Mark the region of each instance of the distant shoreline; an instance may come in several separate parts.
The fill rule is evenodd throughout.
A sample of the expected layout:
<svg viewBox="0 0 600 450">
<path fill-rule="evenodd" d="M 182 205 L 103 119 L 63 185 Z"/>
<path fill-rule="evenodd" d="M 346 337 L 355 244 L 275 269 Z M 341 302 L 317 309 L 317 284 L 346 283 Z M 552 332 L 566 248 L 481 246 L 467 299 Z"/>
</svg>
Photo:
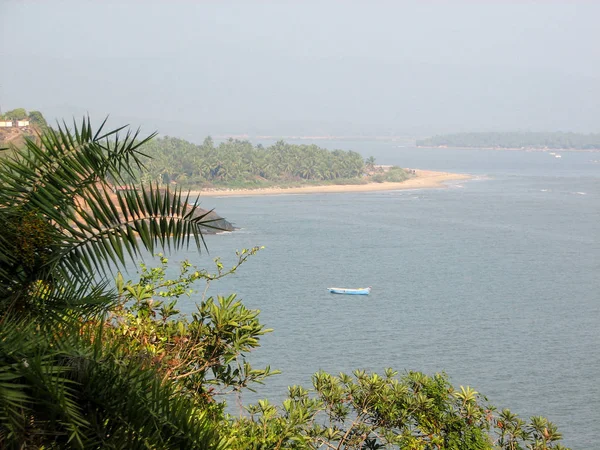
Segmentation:
<svg viewBox="0 0 600 450">
<path fill-rule="evenodd" d="M 337 185 L 307 186 L 284 188 L 275 187 L 252 189 L 209 189 L 198 191 L 192 191 L 191 196 L 209 197 L 240 196 L 253 196 L 295 194 L 336 193 L 367 192 L 386 191 L 412 189 L 437 188 L 443 187 L 444 183 L 450 181 L 468 180 L 473 178 L 471 175 L 415 169 L 416 176 L 402 182 L 394 182 L 372 183 L 353 185 Z"/>
<path fill-rule="evenodd" d="M 517 148 L 507 147 L 478 147 L 456 146 L 416 146 L 416 148 L 423 149 L 446 149 L 469 150 L 496 150 L 536 152 L 586 152 L 591 153 L 600 152 L 600 149 L 581 149 L 567 148 L 563 149 L 559 148 L 548 148 L 526 147 Z"/>
</svg>

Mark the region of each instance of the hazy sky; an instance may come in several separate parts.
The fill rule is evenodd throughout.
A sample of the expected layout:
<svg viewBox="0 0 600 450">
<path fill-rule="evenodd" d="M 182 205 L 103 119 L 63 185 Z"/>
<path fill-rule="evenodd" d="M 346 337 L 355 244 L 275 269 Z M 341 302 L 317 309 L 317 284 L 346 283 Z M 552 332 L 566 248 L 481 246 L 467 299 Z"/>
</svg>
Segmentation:
<svg viewBox="0 0 600 450">
<path fill-rule="evenodd" d="M 600 131 L 600 1 L 423 0 L 419 1 L 222 1 L 54 1 L 0 0 L 0 105 L 3 110 L 21 106 L 42 111 L 52 119 L 90 113 L 95 119 L 110 114 L 113 120 L 197 140 L 208 134 L 241 133 L 288 134 L 399 134 L 422 135 L 439 132 L 497 130 Z"/>
</svg>

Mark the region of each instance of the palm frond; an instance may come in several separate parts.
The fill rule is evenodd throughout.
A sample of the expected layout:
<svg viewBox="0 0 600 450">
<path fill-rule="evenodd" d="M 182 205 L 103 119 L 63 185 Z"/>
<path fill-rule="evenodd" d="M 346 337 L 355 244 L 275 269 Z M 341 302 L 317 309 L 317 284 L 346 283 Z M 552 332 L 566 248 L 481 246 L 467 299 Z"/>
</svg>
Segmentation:
<svg viewBox="0 0 600 450">
<path fill-rule="evenodd" d="M 87 186 L 103 180 L 111 179 L 121 181 L 125 174 L 134 175 L 134 168 L 143 166 L 142 159 L 145 155 L 138 149 L 155 136 L 154 134 L 139 140 L 139 130 L 134 133 L 128 130 L 123 138 L 119 133 L 126 127 L 104 132 L 106 121 L 103 122 L 97 132 L 93 132 L 90 119 L 85 117 L 79 126 L 74 122 L 73 131 L 69 130 L 65 122 L 57 130 L 49 129 L 39 136 L 39 140 L 29 138 L 25 140 L 25 147 L 7 159 L 0 169 L 0 178 L 4 185 L 4 198 L 21 203 L 30 203 L 34 206 L 47 205 L 59 206 L 72 203 L 77 195 Z"/>
<path fill-rule="evenodd" d="M 105 274 L 111 265 L 124 265 L 126 261 L 141 255 L 141 248 L 154 253 L 157 248 L 175 250 L 189 246 L 192 241 L 197 249 L 206 248 L 202 228 L 220 229 L 215 223 L 218 219 L 208 219 L 209 212 L 200 212 L 197 204 L 190 205 L 188 197 L 184 197 L 181 190 L 159 189 L 158 186 L 143 187 L 113 194 L 104 186 L 93 185 L 86 190 L 79 205 L 61 219 L 70 224 L 69 234 L 64 236 L 62 249 L 48 263 L 61 270 L 65 276 L 73 273 L 94 271 Z"/>
<path fill-rule="evenodd" d="M 61 352 L 47 339 L 47 335 L 39 332 L 35 323 L 13 317 L 11 321 L 5 316 L 5 322 L 0 329 L 0 386 L 0 434 L 6 442 L 0 441 L 0 446 L 12 447 L 12 444 L 22 445 L 26 442 L 36 442 L 42 429 L 51 429 L 56 422 L 60 422 L 65 434 L 68 431 L 76 436 L 87 424 L 76 401 L 76 391 L 73 384 L 68 378 L 68 368 L 58 362 Z"/>
<path fill-rule="evenodd" d="M 128 358 L 118 342 L 107 344 L 102 339 L 102 323 L 76 334 L 69 326 L 59 327 L 55 336 L 42 332 L 31 322 L 15 319 L 0 327 L 0 448 L 14 448 L 51 446 L 85 448 L 159 448 L 171 449 L 188 448 L 223 449 L 225 443 L 218 434 L 216 426 L 191 398 L 180 393 L 176 384 L 162 379 L 153 368 L 144 368 L 136 359 Z"/>
<path fill-rule="evenodd" d="M 193 243 L 199 251 L 205 246 L 203 231 L 210 228 L 219 229 L 217 219 L 210 219 L 207 212 L 203 212 L 180 190 L 160 189 L 156 186 L 131 187 L 125 192 L 112 193 L 110 182 L 121 182 L 143 164 L 141 148 L 154 134 L 141 139 L 138 132 L 123 131 L 125 127 L 105 131 L 106 120 L 94 133 L 89 118 L 84 118 L 79 126 L 74 123 L 72 131 L 64 124 L 43 133 L 38 140 L 28 139 L 25 148 L 6 158 L 0 166 L 0 218 L 7 228 L 7 233 L 0 236 L 0 294 L 11 302 L 30 290 L 31 284 L 41 281 L 63 286 L 84 283 L 90 276 L 101 277 L 116 265 L 123 266 L 127 261 L 139 256 L 142 249 L 153 252 L 158 248 L 175 250 Z"/>
<path fill-rule="evenodd" d="M 116 299 L 115 293 L 107 289 L 107 272 L 148 250 L 154 252 L 156 248 L 175 249 L 194 244 L 200 252 L 205 247 L 202 229 L 219 226 L 180 190 L 162 190 L 152 185 L 113 194 L 110 183 L 122 183 L 142 165 L 141 146 L 154 136 L 139 139 L 139 131 L 105 130 L 106 121 L 94 132 L 88 117 L 69 129 L 65 123 L 47 131 L 36 139 L 26 139 L 25 147 L 4 158 L 0 165 L 0 222 L 3 228 L 0 238 L 0 448 L 72 447 L 79 448 L 222 448 L 224 444 L 213 423 L 192 397 L 182 395 L 177 384 L 163 379 L 154 368 L 147 367 L 122 348 L 119 340 L 107 344 L 102 337 L 103 324 L 96 321 Z"/>
</svg>

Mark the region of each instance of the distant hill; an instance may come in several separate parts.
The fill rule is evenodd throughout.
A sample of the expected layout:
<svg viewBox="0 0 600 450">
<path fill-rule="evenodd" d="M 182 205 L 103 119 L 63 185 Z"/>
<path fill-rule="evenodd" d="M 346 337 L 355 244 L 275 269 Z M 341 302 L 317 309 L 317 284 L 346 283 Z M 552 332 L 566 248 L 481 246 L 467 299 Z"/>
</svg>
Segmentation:
<svg viewBox="0 0 600 450">
<path fill-rule="evenodd" d="M 17 147 L 22 146 L 26 137 L 34 138 L 48 126 L 47 122 L 41 112 L 37 111 L 31 111 L 27 112 L 24 108 L 17 108 L 0 115 L 0 148 L 15 146 Z"/>
<path fill-rule="evenodd" d="M 476 133 L 462 133 L 443 135 L 439 135 L 429 138 L 416 141 L 417 147 L 445 147 L 478 148 L 517 149 L 547 149 L 600 151 L 600 133 L 588 134 L 566 132 L 478 132 Z"/>
</svg>

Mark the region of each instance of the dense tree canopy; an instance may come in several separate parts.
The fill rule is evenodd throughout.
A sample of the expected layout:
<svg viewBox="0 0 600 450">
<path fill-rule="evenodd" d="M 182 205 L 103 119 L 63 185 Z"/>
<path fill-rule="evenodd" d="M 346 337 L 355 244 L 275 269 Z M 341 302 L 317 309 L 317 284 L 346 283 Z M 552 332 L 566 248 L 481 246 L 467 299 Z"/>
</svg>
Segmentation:
<svg viewBox="0 0 600 450">
<path fill-rule="evenodd" d="M 32 110 L 33 111 L 29 111 L 28 116 L 31 123 L 39 127 L 39 128 L 44 129 L 48 127 L 47 121 L 46 120 L 40 111 Z"/>
<path fill-rule="evenodd" d="M 329 151 L 314 145 L 295 145 L 280 141 L 269 147 L 253 146 L 250 142 L 230 139 L 216 146 L 210 137 L 206 138 L 201 146 L 180 139 L 171 137 L 164 137 L 155 140 L 144 147 L 144 152 L 152 158 L 140 175 L 141 179 L 168 183 L 174 181 L 183 186 L 240 185 L 250 186 L 273 182 L 280 183 L 299 181 L 329 181 L 339 179 L 353 179 L 361 177 L 366 169 L 362 156 L 356 152 L 339 150 Z"/>
<path fill-rule="evenodd" d="M 17 109 L 10 110 L 1 115 L 0 118 L 8 120 L 20 120 L 28 118 L 28 116 L 27 111 L 23 108 L 15 108 Z"/>
</svg>

